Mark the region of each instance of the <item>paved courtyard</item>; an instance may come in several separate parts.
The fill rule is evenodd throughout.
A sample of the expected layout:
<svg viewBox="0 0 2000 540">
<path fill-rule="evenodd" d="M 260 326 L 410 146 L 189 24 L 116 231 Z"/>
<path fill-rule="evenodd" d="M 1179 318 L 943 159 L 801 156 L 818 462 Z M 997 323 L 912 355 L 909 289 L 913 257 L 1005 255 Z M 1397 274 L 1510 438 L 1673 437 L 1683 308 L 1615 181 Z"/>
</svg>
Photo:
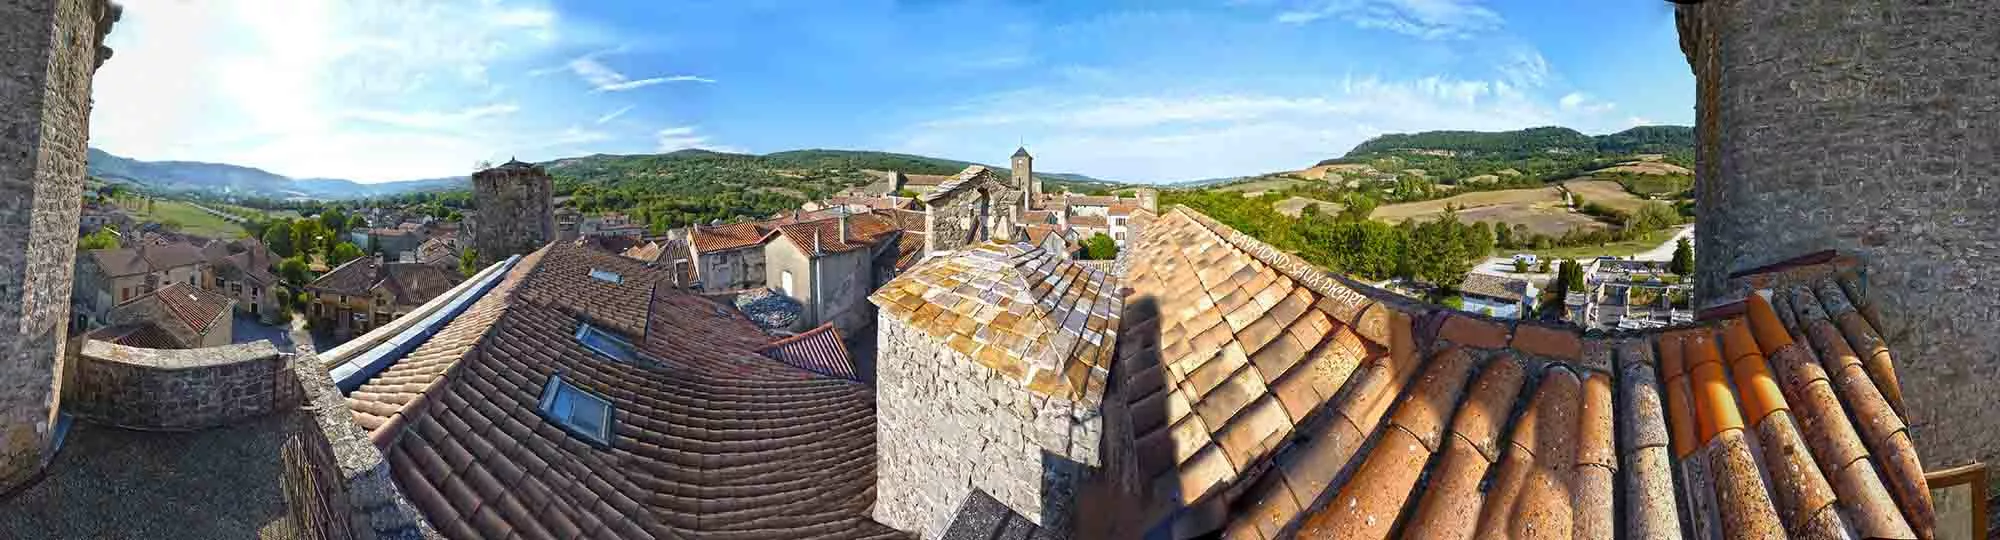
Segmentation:
<svg viewBox="0 0 2000 540">
<path fill-rule="evenodd" d="M 288 327 L 281 325 L 264 325 L 253 316 L 238 314 L 232 320 L 232 343 L 250 343 L 261 339 L 268 340 L 281 351 L 291 351 L 293 346 Z"/>
</svg>

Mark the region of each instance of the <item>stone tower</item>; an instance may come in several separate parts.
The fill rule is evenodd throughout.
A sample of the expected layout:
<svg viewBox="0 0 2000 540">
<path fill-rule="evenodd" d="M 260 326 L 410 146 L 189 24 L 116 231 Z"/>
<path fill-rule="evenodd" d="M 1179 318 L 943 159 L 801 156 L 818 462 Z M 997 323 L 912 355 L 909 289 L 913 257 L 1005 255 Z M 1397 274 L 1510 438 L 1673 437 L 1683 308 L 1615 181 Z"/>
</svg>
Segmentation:
<svg viewBox="0 0 2000 540">
<path fill-rule="evenodd" d="M 1016 152 L 1011 155 L 1011 180 L 1017 189 L 1021 189 L 1026 195 L 1028 203 L 1024 208 L 1034 208 L 1039 202 L 1041 191 L 1040 183 L 1033 178 L 1032 169 L 1032 156 L 1022 147 L 1017 147 Z"/>
<path fill-rule="evenodd" d="M 474 233 L 474 245 L 481 265 L 487 265 L 512 255 L 528 253 L 540 248 L 554 238 L 554 215 L 552 201 L 552 179 L 540 166 L 513 160 L 504 164 L 473 174 L 474 202 L 478 215 Z"/>
<path fill-rule="evenodd" d="M 0 327 L 8 330 L 0 333 L 0 492 L 5 492 L 35 474 L 48 460 L 54 428 L 69 308 L 79 217 L 78 201 L 85 182 L 92 76 L 111 52 L 101 44 L 121 10 L 106 0 L 0 0 L 0 75 L 9 82 L 0 85 L 0 229 L 10 233 L 0 236 Z"/>
<path fill-rule="evenodd" d="M 1894 350 L 1912 433 L 1934 468 L 2000 458 L 2000 414 L 2000 393 L 1990 391 L 1990 376 L 2000 365 L 1993 338 L 2000 333 L 2000 206 L 2000 105 L 2000 86 L 1993 77 L 2000 56 L 1991 4 L 1977 2 L 1931 5 L 1906 2 L 1869 2 L 1865 9 L 1839 1 L 1761 2 L 1750 0 L 1711 0 L 1677 8 L 1680 44 L 1697 78 L 1697 296 L 1715 299 L 1729 274 L 1828 248 L 1858 256 L 1865 266 L 1865 292 L 1879 315 L 1875 324 Z"/>
</svg>

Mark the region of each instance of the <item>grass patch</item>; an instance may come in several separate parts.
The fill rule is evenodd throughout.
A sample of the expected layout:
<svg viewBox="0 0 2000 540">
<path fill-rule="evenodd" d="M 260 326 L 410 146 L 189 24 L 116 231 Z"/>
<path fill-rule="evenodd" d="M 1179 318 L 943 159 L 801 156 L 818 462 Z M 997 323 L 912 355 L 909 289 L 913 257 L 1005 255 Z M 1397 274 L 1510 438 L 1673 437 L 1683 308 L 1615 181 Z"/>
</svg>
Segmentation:
<svg viewBox="0 0 2000 540">
<path fill-rule="evenodd" d="M 181 201 L 156 199 L 149 205 L 142 200 L 123 206 L 139 220 L 178 224 L 181 232 L 214 238 L 232 239 L 247 235 L 247 231 L 242 226 Z"/>
</svg>

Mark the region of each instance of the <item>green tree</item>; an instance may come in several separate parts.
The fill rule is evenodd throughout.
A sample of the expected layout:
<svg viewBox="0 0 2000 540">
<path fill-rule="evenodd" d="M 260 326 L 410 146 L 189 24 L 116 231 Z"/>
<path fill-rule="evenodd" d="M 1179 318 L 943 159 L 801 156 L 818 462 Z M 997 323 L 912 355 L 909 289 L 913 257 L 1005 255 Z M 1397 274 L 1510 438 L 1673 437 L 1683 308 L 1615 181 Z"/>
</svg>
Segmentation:
<svg viewBox="0 0 2000 540">
<path fill-rule="evenodd" d="M 1564 260 L 1558 276 L 1569 292 L 1583 292 L 1585 288 L 1584 272 L 1581 264 L 1571 260 Z"/>
<path fill-rule="evenodd" d="M 1091 260 L 1111 260 L 1116 258 L 1118 250 L 1114 240 L 1102 233 L 1097 233 L 1084 241 L 1084 259 Z"/>
<path fill-rule="evenodd" d="M 292 257 L 295 253 L 290 220 L 279 219 L 273 221 L 266 226 L 261 237 L 262 242 L 275 254 L 280 257 Z"/>
<path fill-rule="evenodd" d="M 478 254 L 476 249 L 466 248 L 460 253 L 459 262 L 459 269 L 462 274 L 468 278 L 478 272 Z"/>
<path fill-rule="evenodd" d="M 331 266 L 336 266 L 363 256 L 360 248 L 349 242 L 339 242 L 330 252 L 328 263 Z"/>
<path fill-rule="evenodd" d="M 291 227 L 292 239 L 294 249 L 300 256 L 309 258 L 315 253 L 320 252 L 320 248 L 324 238 L 321 232 L 320 221 L 308 219 L 301 219 L 293 222 Z"/>
<path fill-rule="evenodd" d="M 354 214 L 348 218 L 348 222 L 340 230 L 364 229 L 368 227 L 368 222 L 366 218 L 359 214 Z"/>
<path fill-rule="evenodd" d="M 1513 262 L 1513 268 L 1515 273 L 1527 273 L 1531 266 L 1523 259 L 1515 259 Z"/>
<path fill-rule="evenodd" d="M 1545 274 L 1551 272 L 1550 263 L 1550 259 L 1544 258 L 1539 260 L 1537 272 Z"/>
<path fill-rule="evenodd" d="M 309 267 L 303 257 L 292 257 L 284 260 L 279 269 L 279 276 L 286 282 L 294 286 L 301 286 L 308 282 Z"/>
<path fill-rule="evenodd" d="M 119 247 L 118 237 L 113 229 L 107 226 L 80 238 L 78 244 L 78 250 L 114 249 Z"/>
<path fill-rule="evenodd" d="M 321 227 L 326 230 L 331 231 L 342 231 L 346 230 L 346 226 L 349 222 L 347 215 L 337 208 L 326 211 L 318 216 Z"/>
<path fill-rule="evenodd" d="M 1690 241 L 1686 238 L 1680 238 L 1677 242 L 1668 266 L 1669 271 L 1675 274 L 1685 276 L 1694 274 L 1694 255 Z"/>
</svg>

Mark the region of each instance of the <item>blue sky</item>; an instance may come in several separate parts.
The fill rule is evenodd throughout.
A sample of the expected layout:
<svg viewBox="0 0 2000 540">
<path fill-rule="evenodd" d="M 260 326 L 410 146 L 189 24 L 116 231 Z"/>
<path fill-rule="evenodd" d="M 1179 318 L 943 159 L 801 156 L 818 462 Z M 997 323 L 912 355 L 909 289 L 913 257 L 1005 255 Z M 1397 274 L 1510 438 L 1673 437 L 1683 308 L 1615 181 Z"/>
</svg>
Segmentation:
<svg viewBox="0 0 2000 540">
<path fill-rule="evenodd" d="M 1303 168 L 1376 134 L 1435 129 L 1497 130 L 1557 124 L 1599 134 L 1642 124 L 1691 124 L 1693 81 L 1677 47 L 1670 8 L 1661 0 L 1221 0 L 1165 2 L 874 0 L 808 1 L 534 0 L 127 0 L 124 18 L 108 40 L 117 53 L 96 77 L 93 145 L 128 157 L 229 162 L 294 176 L 381 181 L 467 174 L 480 160 L 547 159 L 594 153 L 651 153 L 691 147 L 760 153 L 801 148 L 877 149 L 1000 164 L 1020 141 L 1037 155 L 1037 168 L 1130 181 L 1161 182 Z"/>
</svg>

